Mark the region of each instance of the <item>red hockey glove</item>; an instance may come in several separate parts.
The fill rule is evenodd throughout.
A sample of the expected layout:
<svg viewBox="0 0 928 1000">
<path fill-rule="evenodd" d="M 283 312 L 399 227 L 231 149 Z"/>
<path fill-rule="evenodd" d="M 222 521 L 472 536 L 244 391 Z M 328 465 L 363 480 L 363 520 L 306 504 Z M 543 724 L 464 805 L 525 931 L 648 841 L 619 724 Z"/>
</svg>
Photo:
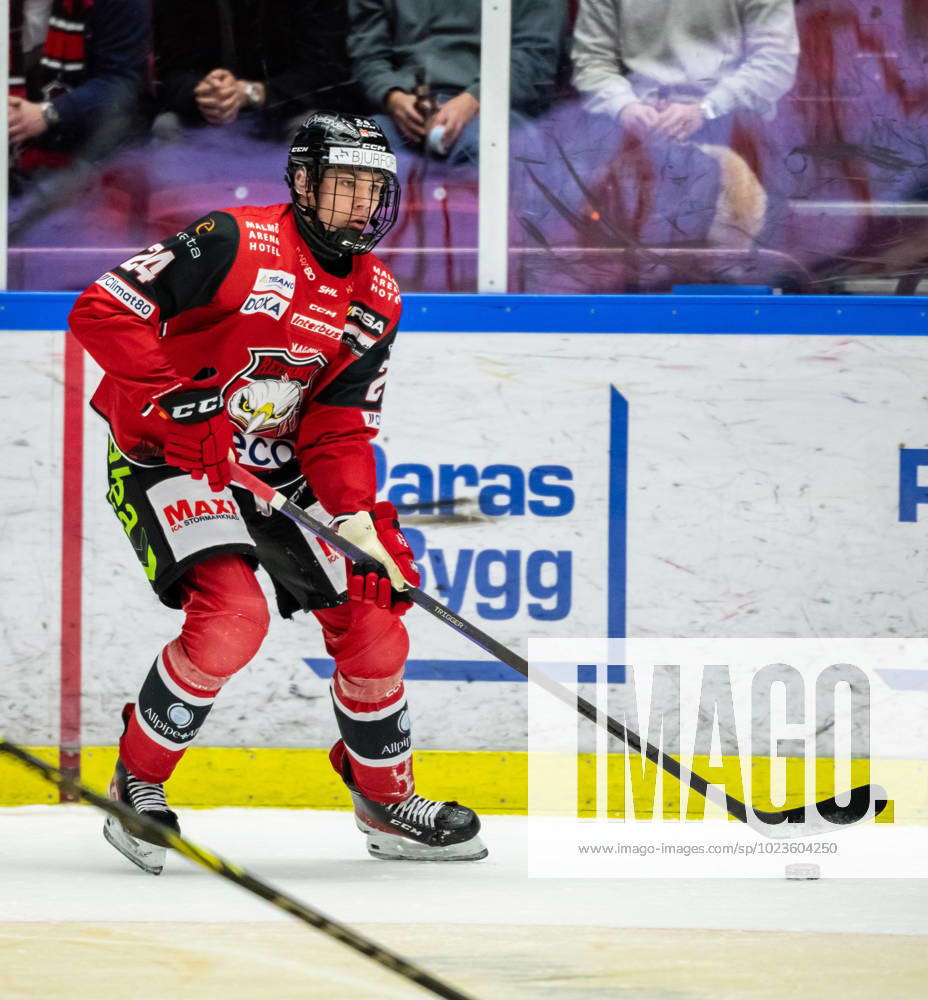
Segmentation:
<svg viewBox="0 0 928 1000">
<path fill-rule="evenodd" d="M 405 614 L 412 602 L 402 592 L 409 586 L 417 587 L 420 582 L 412 552 L 399 526 L 396 508 L 389 502 L 375 503 L 372 511 L 360 511 L 347 517 L 338 527 L 339 534 L 363 550 L 372 559 L 349 564 L 348 599 L 390 610 L 397 615 Z"/>
<path fill-rule="evenodd" d="M 190 473 L 193 479 L 201 479 L 205 475 L 211 490 L 218 493 L 231 482 L 231 467 L 229 455 L 233 439 L 233 428 L 226 414 L 220 388 L 216 386 L 190 386 L 158 399 L 157 405 L 168 418 L 168 425 L 165 433 L 164 454 L 167 463 Z"/>
</svg>

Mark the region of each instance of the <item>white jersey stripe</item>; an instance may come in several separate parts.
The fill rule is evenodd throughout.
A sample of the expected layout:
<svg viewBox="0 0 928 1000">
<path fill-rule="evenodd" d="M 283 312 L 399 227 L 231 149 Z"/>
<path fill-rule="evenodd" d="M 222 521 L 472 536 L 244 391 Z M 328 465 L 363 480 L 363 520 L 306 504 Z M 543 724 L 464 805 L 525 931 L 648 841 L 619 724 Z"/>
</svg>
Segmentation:
<svg viewBox="0 0 928 1000">
<path fill-rule="evenodd" d="M 82 22 L 70 21 L 57 16 L 53 15 L 49 17 L 48 24 L 49 26 L 65 32 L 76 33 L 83 33 L 85 25 Z"/>
<path fill-rule="evenodd" d="M 334 676 L 330 684 L 333 699 L 339 710 L 353 720 L 364 722 L 372 722 L 384 719 L 407 707 L 405 695 L 390 706 L 377 710 L 365 712 L 348 709 L 340 699 L 335 689 Z"/>
<path fill-rule="evenodd" d="M 157 667 L 159 676 L 167 689 L 179 699 L 191 705 L 198 706 L 204 706 L 213 705 L 216 696 L 202 697 L 193 695 L 180 687 L 170 676 L 164 662 L 164 654 L 162 650 L 157 659 Z"/>
<path fill-rule="evenodd" d="M 84 63 L 80 62 L 65 62 L 47 57 L 43 57 L 42 64 L 52 69 L 57 69 L 65 71 L 76 71 L 84 68 Z"/>
<path fill-rule="evenodd" d="M 169 740 L 164 736 L 155 731 L 144 717 L 136 703 L 134 711 L 135 718 L 145 734 L 154 742 L 166 749 L 173 752 L 180 753 L 187 749 L 188 744 L 180 745 Z"/>
<path fill-rule="evenodd" d="M 346 750 L 352 760 L 369 767 L 393 767 L 409 759 L 413 752 L 411 748 L 398 755 L 388 758 L 375 760 L 364 757 L 358 754 L 346 745 Z"/>
</svg>

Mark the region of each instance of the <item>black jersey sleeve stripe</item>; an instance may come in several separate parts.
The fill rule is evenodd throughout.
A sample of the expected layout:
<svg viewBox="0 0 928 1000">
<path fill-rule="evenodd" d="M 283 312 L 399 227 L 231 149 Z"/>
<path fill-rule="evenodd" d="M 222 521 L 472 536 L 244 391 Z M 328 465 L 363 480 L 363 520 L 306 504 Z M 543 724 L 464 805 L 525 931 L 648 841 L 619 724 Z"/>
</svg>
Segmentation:
<svg viewBox="0 0 928 1000">
<path fill-rule="evenodd" d="M 328 385 L 324 388 L 315 401 L 331 406 L 353 407 L 375 412 L 381 409 L 386 372 L 391 350 L 397 331 L 395 326 L 381 341 L 369 349 L 359 358 L 348 366 Z"/>
<path fill-rule="evenodd" d="M 161 321 L 168 320 L 185 310 L 208 304 L 213 298 L 234 264 L 239 244 L 239 229 L 236 220 L 228 213 L 216 211 L 198 219 L 181 232 L 133 256 L 113 270 L 120 278 L 159 306 Z"/>
</svg>

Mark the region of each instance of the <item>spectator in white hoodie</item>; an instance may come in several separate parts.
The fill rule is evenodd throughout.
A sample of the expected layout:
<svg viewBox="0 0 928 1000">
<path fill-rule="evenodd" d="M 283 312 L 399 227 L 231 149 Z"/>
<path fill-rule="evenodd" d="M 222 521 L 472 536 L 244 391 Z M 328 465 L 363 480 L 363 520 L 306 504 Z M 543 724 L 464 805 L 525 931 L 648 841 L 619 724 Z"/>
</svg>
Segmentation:
<svg viewBox="0 0 928 1000">
<path fill-rule="evenodd" d="M 654 174 L 653 166 L 680 159 L 679 144 L 687 142 L 693 159 L 708 156 L 719 164 L 721 193 L 711 207 L 714 217 L 707 236 L 709 242 L 748 246 L 761 230 L 767 213 L 767 195 L 756 173 L 765 156 L 759 150 L 771 141 L 763 122 L 775 117 L 777 105 L 793 84 L 799 51 L 793 0 L 581 0 L 572 40 L 573 80 L 588 113 L 614 121 L 620 130 L 619 159 L 636 149 L 635 161 L 640 167 L 642 146 L 652 164 L 642 171 L 645 186 Z M 602 131 L 601 164 L 613 157 L 615 146 Z M 752 148 L 731 152 L 734 131 Z M 663 212 L 662 205 L 651 204 L 651 211 Z M 646 190 L 638 202 L 652 200 Z"/>
<path fill-rule="evenodd" d="M 626 127 L 645 132 L 656 131 L 681 141 L 691 138 L 707 123 L 746 109 L 767 119 L 774 118 L 777 103 L 793 84 L 799 50 L 793 0 L 581 0 L 573 41 L 574 82 L 590 111 L 609 114 Z"/>
</svg>

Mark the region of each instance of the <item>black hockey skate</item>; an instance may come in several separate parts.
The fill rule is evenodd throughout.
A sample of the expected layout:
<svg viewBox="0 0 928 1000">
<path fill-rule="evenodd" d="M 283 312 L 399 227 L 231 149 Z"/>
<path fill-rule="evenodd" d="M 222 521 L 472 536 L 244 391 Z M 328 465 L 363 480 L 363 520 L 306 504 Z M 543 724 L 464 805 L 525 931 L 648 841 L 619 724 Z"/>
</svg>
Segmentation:
<svg viewBox="0 0 928 1000">
<path fill-rule="evenodd" d="M 433 801 L 414 794 L 400 803 L 382 804 L 364 797 L 353 783 L 346 755 L 343 777 L 352 796 L 357 827 L 366 834 L 368 854 L 376 858 L 393 860 L 448 861 L 478 860 L 487 856 L 488 851 L 479 836 L 480 820 L 474 811 L 453 801 Z"/>
<path fill-rule="evenodd" d="M 177 815 L 167 807 L 163 784 L 146 783 L 128 772 L 121 760 L 117 760 L 116 769 L 109 788 L 109 797 L 122 802 L 137 813 L 165 826 L 179 834 L 180 830 Z M 129 860 L 143 870 L 154 875 L 159 875 L 163 870 L 166 853 L 166 847 L 129 833 L 116 817 L 108 816 L 105 822 L 103 833 L 106 840 Z"/>
</svg>

